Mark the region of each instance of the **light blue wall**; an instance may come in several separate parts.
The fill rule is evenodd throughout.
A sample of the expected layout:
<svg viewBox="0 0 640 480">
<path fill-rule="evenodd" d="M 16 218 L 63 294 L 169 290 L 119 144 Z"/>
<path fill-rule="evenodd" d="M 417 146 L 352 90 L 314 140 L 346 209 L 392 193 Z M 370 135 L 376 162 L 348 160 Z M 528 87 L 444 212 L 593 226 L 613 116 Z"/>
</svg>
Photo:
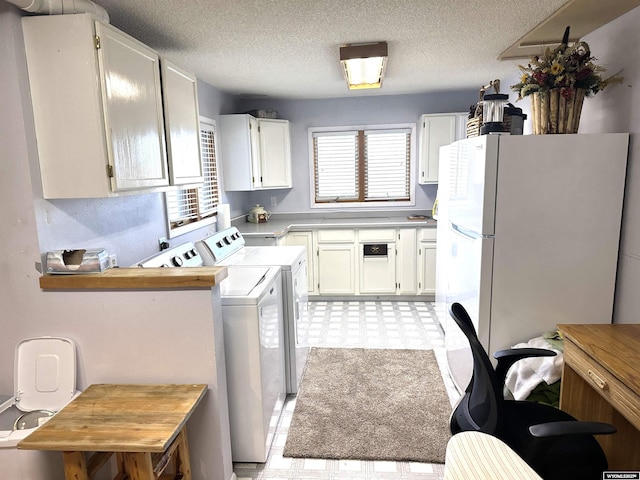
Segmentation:
<svg viewBox="0 0 640 480">
<path fill-rule="evenodd" d="M 640 323 L 640 296 L 638 292 L 640 283 L 640 85 L 640 6 L 621 17 L 613 21 L 584 38 L 589 44 L 593 55 L 598 59 L 598 63 L 608 68 L 606 74 L 613 74 L 619 71 L 625 77 L 623 84 L 610 87 L 592 98 L 586 99 L 581 118 L 579 133 L 622 132 L 630 132 L 630 142 L 623 216 L 623 221 L 614 309 L 614 323 Z M 596 194 L 593 201 L 597 201 Z"/>
<path fill-rule="evenodd" d="M 420 114 L 428 113 L 467 112 L 477 99 L 478 91 L 443 92 L 415 95 L 379 96 L 334 99 L 300 100 L 273 99 L 269 100 L 244 100 L 238 102 L 238 113 L 257 109 L 269 109 L 278 111 L 278 117 L 291 121 L 292 152 L 292 168 L 293 188 L 285 190 L 272 190 L 265 192 L 253 192 L 246 196 L 245 210 L 257 203 L 265 206 L 272 211 L 281 213 L 310 212 L 310 190 L 308 132 L 309 127 L 371 125 L 397 123 L 418 123 Z M 437 189 L 435 185 L 420 186 L 416 185 L 416 210 L 427 211 L 431 210 Z M 277 206 L 272 208 L 270 200 L 274 195 L 277 200 Z"/>
</svg>

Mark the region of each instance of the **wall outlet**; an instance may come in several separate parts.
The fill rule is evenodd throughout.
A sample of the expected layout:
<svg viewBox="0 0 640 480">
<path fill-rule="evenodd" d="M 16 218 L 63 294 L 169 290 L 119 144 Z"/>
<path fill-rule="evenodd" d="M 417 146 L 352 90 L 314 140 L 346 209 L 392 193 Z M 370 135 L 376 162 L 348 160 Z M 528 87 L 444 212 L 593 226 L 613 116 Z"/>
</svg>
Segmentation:
<svg viewBox="0 0 640 480">
<path fill-rule="evenodd" d="M 161 251 L 168 249 L 170 246 L 170 244 L 166 237 L 160 237 L 158 240 L 158 242 L 160 250 Z"/>
<path fill-rule="evenodd" d="M 277 197 L 275 196 L 271 196 L 270 199 L 271 207 L 273 207 L 277 206 Z"/>
<path fill-rule="evenodd" d="M 118 267 L 117 258 L 116 254 L 110 254 L 109 257 L 109 264 L 111 268 L 116 268 Z"/>
</svg>

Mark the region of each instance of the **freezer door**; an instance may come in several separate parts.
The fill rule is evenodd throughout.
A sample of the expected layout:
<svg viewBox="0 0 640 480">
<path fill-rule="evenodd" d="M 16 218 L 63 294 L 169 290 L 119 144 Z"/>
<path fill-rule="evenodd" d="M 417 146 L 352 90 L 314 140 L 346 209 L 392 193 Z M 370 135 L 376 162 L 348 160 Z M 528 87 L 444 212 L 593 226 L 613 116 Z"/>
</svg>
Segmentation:
<svg viewBox="0 0 640 480">
<path fill-rule="evenodd" d="M 488 135 L 462 140 L 451 145 L 450 181 L 448 187 L 448 215 L 451 222 L 477 234 L 486 235 L 494 235 L 495 205 L 497 177 L 499 136 Z"/>
<path fill-rule="evenodd" d="M 459 391 L 463 392 L 471 378 L 473 361 L 468 341 L 447 312 L 453 302 L 460 302 L 469 313 L 479 338 L 485 349 L 489 351 L 489 340 L 493 250 L 494 238 L 475 236 L 461 230 L 452 225 L 449 234 L 448 290 L 446 294 L 447 313 L 444 317 L 445 345 L 448 368 L 455 384 Z"/>
</svg>

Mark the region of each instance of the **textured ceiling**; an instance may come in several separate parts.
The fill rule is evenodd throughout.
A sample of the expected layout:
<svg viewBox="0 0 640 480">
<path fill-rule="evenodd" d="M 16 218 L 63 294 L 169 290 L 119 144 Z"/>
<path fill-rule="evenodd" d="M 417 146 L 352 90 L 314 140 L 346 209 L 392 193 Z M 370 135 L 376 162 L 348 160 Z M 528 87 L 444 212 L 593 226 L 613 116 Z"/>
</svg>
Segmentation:
<svg viewBox="0 0 640 480">
<path fill-rule="evenodd" d="M 289 98 L 330 98 L 361 95 L 391 95 L 461 89 L 476 89 L 496 78 L 513 78 L 517 73 L 516 61 L 498 61 L 498 55 L 564 4 L 565 0 L 220 0 L 94 0 L 108 11 L 113 25 L 140 40 L 194 73 L 201 79 L 223 91 L 237 95 Z M 353 92 L 348 91 L 339 66 L 339 47 L 345 43 L 388 41 L 389 57 L 382 89 Z"/>
</svg>

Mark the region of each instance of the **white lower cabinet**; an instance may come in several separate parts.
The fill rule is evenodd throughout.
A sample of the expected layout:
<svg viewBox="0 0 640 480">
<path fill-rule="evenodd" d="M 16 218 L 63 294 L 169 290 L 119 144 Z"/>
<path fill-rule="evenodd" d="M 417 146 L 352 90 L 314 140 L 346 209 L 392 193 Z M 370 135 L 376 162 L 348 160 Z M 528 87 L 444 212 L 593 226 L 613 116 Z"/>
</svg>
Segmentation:
<svg viewBox="0 0 640 480">
<path fill-rule="evenodd" d="M 287 233 L 284 245 L 304 245 L 307 250 L 308 280 L 309 295 L 332 296 L 407 295 L 435 295 L 436 228 L 416 228 L 414 227 L 377 229 L 368 228 L 354 229 L 315 229 L 311 231 L 294 231 Z"/>
<path fill-rule="evenodd" d="M 356 266 L 355 255 L 356 257 L 355 245 L 351 244 L 318 244 L 318 293 L 321 295 L 352 295 L 356 293 Z"/>
<path fill-rule="evenodd" d="M 287 234 L 283 244 L 290 245 L 300 245 L 306 247 L 307 263 L 308 293 L 310 295 L 317 295 L 318 293 L 317 287 L 318 281 L 316 275 L 317 268 L 316 253 L 314 246 L 314 236 L 312 231 L 295 231 Z"/>
<path fill-rule="evenodd" d="M 360 229 L 358 233 L 359 243 L 359 284 L 358 293 L 363 294 L 396 294 L 396 260 L 395 229 Z"/>
<path fill-rule="evenodd" d="M 420 269 L 419 270 L 419 282 L 418 289 L 420 294 L 435 294 L 436 286 L 436 229 L 432 228 L 423 228 L 419 230 L 420 244 L 418 252 Z"/>
<path fill-rule="evenodd" d="M 357 293 L 356 282 L 358 275 L 356 257 L 356 231 L 351 229 L 342 229 L 338 230 L 328 229 L 318 229 L 317 234 L 317 250 L 318 294 L 323 295 L 353 295 Z"/>
<path fill-rule="evenodd" d="M 356 281 L 358 274 L 356 259 L 356 231 L 349 229 L 334 230 L 330 229 L 319 229 L 317 233 L 318 245 L 318 294 L 323 295 L 356 295 Z"/>
<path fill-rule="evenodd" d="M 417 233 L 415 228 L 399 228 L 397 238 L 397 262 L 396 273 L 397 293 L 400 295 L 415 295 L 417 292 L 418 279 L 417 244 Z"/>
</svg>

